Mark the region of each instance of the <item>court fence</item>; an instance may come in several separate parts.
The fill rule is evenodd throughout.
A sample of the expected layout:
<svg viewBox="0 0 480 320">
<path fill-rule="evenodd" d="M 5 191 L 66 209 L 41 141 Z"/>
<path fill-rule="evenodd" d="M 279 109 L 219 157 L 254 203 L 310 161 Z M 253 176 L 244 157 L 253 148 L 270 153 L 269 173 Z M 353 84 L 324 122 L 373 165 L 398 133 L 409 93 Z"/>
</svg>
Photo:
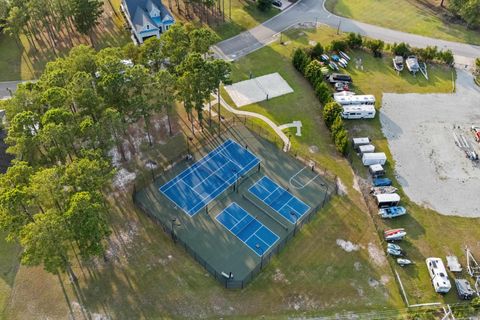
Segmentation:
<svg viewBox="0 0 480 320">
<path fill-rule="evenodd" d="M 296 222 L 294 228 L 289 231 L 286 236 L 282 239 L 266 254 L 262 256 L 259 262 L 242 280 L 232 279 L 228 275 L 216 269 L 205 260 L 186 242 L 176 236 L 174 228 L 168 221 L 163 221 L 150 209 L 136 199 L 137 190 L 141 190 L 169 171 L 175 164 L 183 160 L 195 151 L 200 151 L 201 147 L 217 139 L 220 130 L 220 135 L 230 130 L 238 125 L 242 125 L 248 128 L 252 133 L 256 134 L 262 138 L 271 142 L 283 149 L 283 142 L 278 136 L 267 130 L 263 127 L 245 118 L 234 117 L 230 119 L 222 121 L 223 127 L 215 133 L 208 132 L 201 138 L 197 137 L 197 142 L 191 140 L 187 141 L 187 148 L 172 157 L 167 161 L 161 164 L 155 169 L 151 169 L 139 174 L 133 186 L 132 199 L 134 204 L 157 224 L 162 227 L 163 231 L 171 236 L 173 241 L 181 246 L 202 266 L 218 281 L 226 288 L 233 289 L 243 289 L 266 266 L 273 256 L 277 254 L 295 237 L 298 232 L 304 225 L 312 220 L 316 214 L 334 195 L 338 194 L 337 176 L 321 166 L 305 152 L 299 149 L 291 148 L 287 153 L 293 158 L 300 161 L 309 166 L 318 174 L 326 178 L 326 191 L 322 200 L 319 204 L 311 209 L 301 220 Z"/>
</svg>

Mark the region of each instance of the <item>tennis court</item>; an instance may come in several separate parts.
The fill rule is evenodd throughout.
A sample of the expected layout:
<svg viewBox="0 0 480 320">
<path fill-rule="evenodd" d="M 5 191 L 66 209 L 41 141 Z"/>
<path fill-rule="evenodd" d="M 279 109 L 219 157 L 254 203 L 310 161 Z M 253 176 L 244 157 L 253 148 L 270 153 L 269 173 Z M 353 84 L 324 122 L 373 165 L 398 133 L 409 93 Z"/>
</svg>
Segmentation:
<svg viewBox="0 0 480 320">
<path fill-rule="evenodd" d="M 233 202 L 220 213 L 216 216 L 216 220 L 220 223 L 240 240 L 258 255 L 261 256 L 265 254 L 278 240 L 280 237 L 265 226 L 258 220 L 237 204 L 238 203 Z"/>
<path fill-rule="evenodd" d="M 199 211 L 236 182 L 243 175 L 259 164 L 260 160 L 256 156 L 233 140 L 228 139 L 221 145 L 209 153 L 201 159 L 159 188 L 160 192 L 162 193 L 179 207 L 189 216 L 193 216 Z"/>
<path fill-rule="evenodd" d="M 264 176 L 249 188 L 249 192 L 269 206 L 294 225 L 304 215 L 310 210 L 310 207 L 302 201 L 293 195 L 288 191 L 266 176 Z"/>
</svg>

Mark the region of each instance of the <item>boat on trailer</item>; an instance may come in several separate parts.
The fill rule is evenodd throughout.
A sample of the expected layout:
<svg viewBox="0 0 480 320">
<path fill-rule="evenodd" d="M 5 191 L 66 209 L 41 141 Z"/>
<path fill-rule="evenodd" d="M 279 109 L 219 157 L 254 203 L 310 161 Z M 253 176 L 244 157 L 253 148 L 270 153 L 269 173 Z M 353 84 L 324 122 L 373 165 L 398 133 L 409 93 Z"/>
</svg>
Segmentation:
<svg viewBox="0 0 480 320">
<path fill-rule="evenodd" d="M 400 206 L 394 206 L 392 207 L 391 207 L 379 209 L 379 215 L 383 218 L 393 218 L 405 215 L 407 212 L 407 211 L 404 207 Z"/>
<path fill-rule="evenodd" d="M 393 59 L 393 64 L 394 68 L 396 71 L 401 72 L 404 68 L 404 60 L 402 56 L 395 56 Z"/>
<path fill-rule="evenodd" d="M 350 61 L 350 57 L 345 53 L 343 51 L 339 51 L 339 55 L 344 59 L 348 61 Z"/>
<path fill-rule="evenodd" d="M 406 231 L 402 228 L 397 228 L 399 229 L 394 229 L 386 230 L 384 233 L 384 237 L 386 241 L 399 241 L 403 239 L 406 235 Z"/>
<path fill-rule="evenodd" d="M 417 57 L 415 56 L 408 56 L 406 60 L 406 64 L 409 71 L 413 73 L 415 75 L 419 70 L 420 72 L 420 68 Z"/>
<path fill-rule="evenodd" d="M 398 189 L 396 187 L 392 186 L 381 186 L 377 187 L 372 187 L 370 193 L 373 195 L 389 193 L 393 193 L 397 192 Z"/>
</svg>

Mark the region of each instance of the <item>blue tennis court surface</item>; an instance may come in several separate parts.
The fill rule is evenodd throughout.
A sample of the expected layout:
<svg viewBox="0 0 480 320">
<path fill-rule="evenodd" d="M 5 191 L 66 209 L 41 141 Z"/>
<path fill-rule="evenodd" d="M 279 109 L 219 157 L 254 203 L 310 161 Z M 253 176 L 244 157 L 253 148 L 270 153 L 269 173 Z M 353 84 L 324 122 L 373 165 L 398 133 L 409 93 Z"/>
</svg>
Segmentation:
<svg viewBox="0 0 480 320">
<path fill-rule="evenodd" d="M 261 256 L 268 251 L 279 238 L 279 236 L 274 233 L 236 203 L 234 202 L 224 209 L 216 218 L 223 226 L 236 236 L 259 256 Z"/>
<path fill-rule="evenodd" d="M 309 211 L 310 207 L 302 201 L 297 198 L 266 176 L 264 176 L 248 189 L 254 195 L 293 224 Z"/>
<path fill-rule="evenodd" d="M 187 215 L 192 216 L 232 185 L 244 174 L 259 164 L 260 160 L 252 153 L 234 141 L 229 139 L 221 145 L 209 153 L 203 158 L 159 188 L 161 192 L 185 212 Z"/>
</svg>

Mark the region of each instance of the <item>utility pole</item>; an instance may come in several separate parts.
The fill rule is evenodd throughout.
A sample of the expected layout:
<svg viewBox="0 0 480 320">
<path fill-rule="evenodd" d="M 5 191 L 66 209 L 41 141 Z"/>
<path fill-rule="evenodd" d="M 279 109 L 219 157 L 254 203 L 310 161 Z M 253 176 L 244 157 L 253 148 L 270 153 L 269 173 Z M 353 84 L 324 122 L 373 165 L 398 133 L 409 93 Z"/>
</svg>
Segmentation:
<svg viewBox="0 0 480 320">
<path fill-rule="evenodd" d="M 341 24 L 341 18 L 339 18 L 339 20 L 337 28 L 337 35 L 339 35 L 340 28 Z"/>
</svg>

